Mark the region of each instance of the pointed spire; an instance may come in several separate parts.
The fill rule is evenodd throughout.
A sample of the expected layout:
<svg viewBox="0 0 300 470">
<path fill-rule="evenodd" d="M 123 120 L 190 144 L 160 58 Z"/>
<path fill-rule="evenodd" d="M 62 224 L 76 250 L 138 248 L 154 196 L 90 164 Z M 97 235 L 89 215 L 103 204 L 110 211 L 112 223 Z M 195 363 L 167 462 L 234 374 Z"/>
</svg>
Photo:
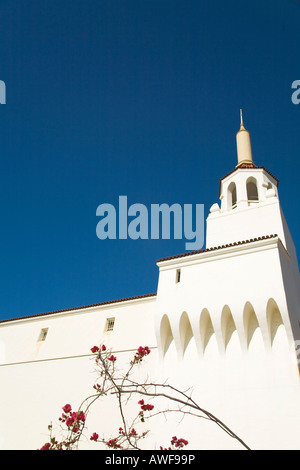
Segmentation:
<svg viewBox="0 0 300 470">
<path fill-rule="evenodd" d="M 250 133 L 245 129 L 243 121 L 242 109 L 240 109 L 240 128 L 236 135 L 237 148 L 238 160 L 238 167 L 242 164 L 249 164 L 253 165 L 252 152 L 251 146 Z"/>
<path fill-rule="evenodd" d="M 245 130 L 245 128 L 243 122 L 242 109 L 240 109 L 240 130 Z"/>
</svg>

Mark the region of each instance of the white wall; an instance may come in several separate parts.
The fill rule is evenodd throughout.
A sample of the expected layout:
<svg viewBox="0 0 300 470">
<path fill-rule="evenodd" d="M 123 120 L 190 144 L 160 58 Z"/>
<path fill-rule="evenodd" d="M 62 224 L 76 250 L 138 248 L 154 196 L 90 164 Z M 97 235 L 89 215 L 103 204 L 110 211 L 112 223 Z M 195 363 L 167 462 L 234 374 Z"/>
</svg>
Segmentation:
<svg viewBox="0 0 300 470">
<path fill-rule="evenodd" d="M 299 326 L 300 312 L 297 304 L 295 286 L 289 292 L 289 309 L 281 270 L 287 274 L 291 268 L 288 256 L 279 239 L 275 238 L 159 262 L 160 272 L 156 306 L 156 333 L 163 366 L 160 373 L 180 386 L 193 384 L 195 397 L 199 404 L 219 417 L 254 449 L 299 448 L 298 423 L 300 416 L 299 373 L 294 341 L 294 331 L 291 325 L 290 315 L 294 316 L 292 324 Z M 205 432 L 205 425 L 196 421 L 192 430 L 197 430 L 193 445 L 199 444 L 205 448 L 238 448 L 237 443 L 224 434 L 220 435 L 213 425 L 209 424 L 209 433 Z M 176 269 L 181 269 L 181 283 L 175 283 Z M 167 353 L 163 353 L 165 343 L 170 343 Z"/>
<path fill-rule="evenodd" d="M 0 443 L 3 449 L 35 449 L 40 447 L 48 440 L 47 427 L 52 420 L 54 424 L 62 412 L 61 407 L 70 402 L 75 410 L 84 399 L 94 391 L 92 387 L 96 381 L 94 361 L 90 348 L 95 345 L 103 344 L 112 349 L 117 358 L 118 366 L 122 368 L 122 361 L 128 361 L 140 345 L 150 347 L 152 351 L 149 363 L 155 363 L 156 345 L 153 323 L 153 307 L 156 297 L 148 297 L 142 299 L 102 306 L 11 321 L 0 324 L 0 344 L 5 345 L 6 353 L 0 364 L 0 402 L 2 410 L 0 422 Z M 120 417 L 107 406 L 107 402 L 103 401 L 100 407 L 99 415 L 95 414 L 89 422 L 91 432 L 105 433 L 109 436 L 111 432 L 116 434 L 120 425 Z M 115 317 L 115 327 L 111 333 L 104 333 L 106 321 L 108 317 Z M 46 340 L 42 343 L 37 341 L 42 328 L 49 328 Z M 90 446 L 89 440 L 82 446 Z"/>
</svg>

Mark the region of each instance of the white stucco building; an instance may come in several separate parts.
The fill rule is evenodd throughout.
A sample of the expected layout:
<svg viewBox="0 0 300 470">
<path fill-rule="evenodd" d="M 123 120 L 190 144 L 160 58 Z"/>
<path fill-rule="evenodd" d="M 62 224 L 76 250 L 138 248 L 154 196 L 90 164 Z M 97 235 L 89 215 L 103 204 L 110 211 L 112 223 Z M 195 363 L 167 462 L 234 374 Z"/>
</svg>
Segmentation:
<svg viewBox="0 0 300 470">
<path fill-rule="evenodd" d="M 206 249 L 158 260 L 159 273 L 157 293 L 79 308 L 0 322 L 0 449 L 37 449 L 47 440 L 47 426 L 59 416 L 63 405 L 72 402 L 75 407 L 89 394 L 94 382 L 91 346 L 104 342 L 124 362 L 140 345 L 149 346 L 152 351 L 147 360 L 147 373 L 156 380 L 168 380 L 183 389 L 193 387 L 195 400 L 222 420 L 253 449 L 300 449 L 299 424 L 300 414 L 299 366 L 296 349 L 300 343 L 300 285 L 296 251 L 280 205 L 277 179 L 266 169 L 253 163 L 249 131 L 245 129 L 241 116 L 241 127 L 237 134 L 238 165 L 219 181 L 219 203 L 213 204 L 207 219 Z M 241 449 L 240 445 L 211 422 L 186 417 L 175 432 L 190 442 L 189 449 Z M 89 432 L 115 433 L 120 424 L 110 401 L 104 403 L 90 416 Z M 168 445 L 176 427 L 173 419 L 154 424 L 147 446 L 153 449 Z M 97 444 L 85 441 L 82 448 L 97 448 Z"/>
</svg>

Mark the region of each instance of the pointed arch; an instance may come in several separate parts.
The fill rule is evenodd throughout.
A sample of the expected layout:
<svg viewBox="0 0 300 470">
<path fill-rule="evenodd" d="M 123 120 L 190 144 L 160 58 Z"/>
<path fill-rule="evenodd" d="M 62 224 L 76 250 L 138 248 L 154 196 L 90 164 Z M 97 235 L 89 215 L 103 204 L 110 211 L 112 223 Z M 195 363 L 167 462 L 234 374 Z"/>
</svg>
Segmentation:
<svg viewBox="0 0 300 470">
<path fill-rule="evenodd" d="M 250 345 L 250 344 L 257 329 L 259 329 L 259 323 L 253 307 L 251 303 L 247 302 L 245 305 L 244 310 L 244 327 L 246 339 L 246 344 L 248 349 Z"/>
<path fill-rule="evenodd" d="M 221 326 L 224 344 L 225 351 L 226 349 L 230 340 L 231 340 L 233 334 L 237 331 L 236 327 L 230 308 L 226 304 L 223 308 L 221 318 Z"/>
<path fill-rule="evenodd" d="M 200 317 L 200 323 L 199 325 L 200 329 L 200 333 L 202 348 L 204 354 L 206 350 L 208 345 L 211 341 L 215 333 L 212 323 L 210 315 L 207 309 L 206 308 L 202 310 Z"/>
<path fill-rule="evenodd" d="M 271 346 L 272 346 L 275 338 L 278 333 L 279 328 L 283 325 L 283 320 L 280 311 L 276 302 L 272 297 L 268 301 L 266 311 L 270 337 Z"/>
<path fill-rule="evenodd" d="M 193 333 L 191 325 L 187 312 L 183 312 L 180 319 L 179 328 L 182 351 L 183 355 L 190 341 L 193 336 Z"/>
<path fill-rule="evenodd" d="M 169 319 L 167 315 L 165 314 L 162 319 L 161 321 L 160 328 L 160 337 L 163 355 L 164 357 L 174 339 Z"/>
</svg>

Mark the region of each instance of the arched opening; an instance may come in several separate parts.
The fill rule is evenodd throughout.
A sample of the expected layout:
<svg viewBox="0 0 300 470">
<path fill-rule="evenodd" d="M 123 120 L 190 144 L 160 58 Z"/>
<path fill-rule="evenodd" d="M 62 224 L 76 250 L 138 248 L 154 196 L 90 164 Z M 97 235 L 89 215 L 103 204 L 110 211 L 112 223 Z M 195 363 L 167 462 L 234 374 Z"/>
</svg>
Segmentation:
<svg viewBox="0 0 300 470">
<path fill-rule="evenodd" d="M 228 209 L 234 209 L 237 205 L 237 195 L 236 184 L 233 182 L 231 182 L 228 188 L 228 195 L 227 193 L 228 200 Z"/>
<path fill-rule="evenodd" d="M 248 203 L 257 202 L 258 202 L 259 199 L 258 195 L 257 182 L 255 178 L 251 177 L 247 180 L 246 184 L 247 194 Z"/>
<path fill-rule="evenodd" d="M 173 335 L 171 328 L 169 319 L 167 315 L 164 315 L 161 321 L 160 331 L 160 335 L 162 348 L 163 355 L 164 357 L 169 348 L 171 344 L 174 340 Z"/>
</svg>

